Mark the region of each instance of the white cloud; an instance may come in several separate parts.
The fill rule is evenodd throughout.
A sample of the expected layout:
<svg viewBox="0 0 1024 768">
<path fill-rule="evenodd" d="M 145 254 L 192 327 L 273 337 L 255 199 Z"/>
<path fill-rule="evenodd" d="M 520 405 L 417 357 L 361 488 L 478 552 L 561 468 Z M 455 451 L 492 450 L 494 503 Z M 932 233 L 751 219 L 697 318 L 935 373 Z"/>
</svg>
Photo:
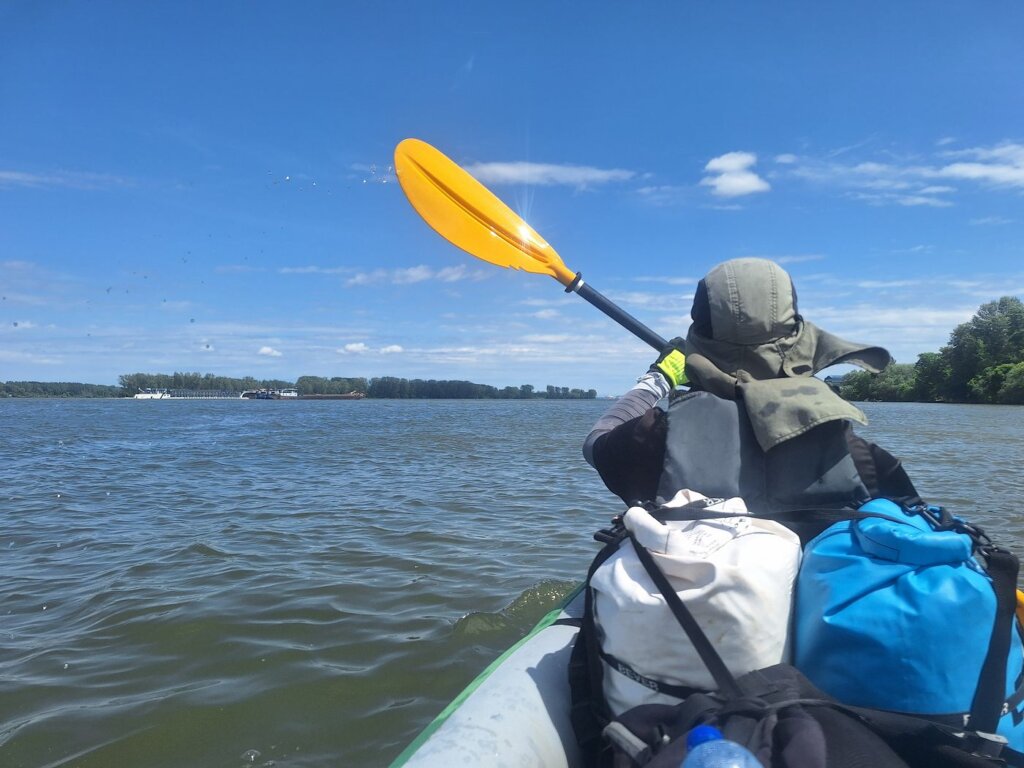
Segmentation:
<svg viewBox="0 0 1024 768">
<path fill-rule="evenodd" d="M 971 158 L 976 162 L 958 162 L 947 165 L 938 170 L 938 177 L 978 181 L 1001 186 L 1024 187 L 1024 145 L 1007 143 L 991 148 L 973 148 L 949 154 Z"/>
<path fill-rule="evenodd" d="M 456 266 L 443 268 L 434 275 L 436 279 L 442 282 L 454 282 L 462 280 L 467 277 L 468 268 L 461 264 Z"/>
<path fill-rule="evenodd" d="M 668 293 L 656 293 L 621 291 L 609 291 L 608 297 L 618 303 L 642 308 L 669 309 L 681 303 L 685 303 L 692 298 L 692 294 Z"/>
<path fill-rule="evenodd" d="M 781 164 L 795 164 L 798 160 L 797 155 L 787 153 L 778 155 L 774 158 L 776 163 Z"/>
<path fill-rule="evenodd" d="M 521 300 L 519 303 L 525 306 L 543 307 L 564 306 L 565 304 L 565 299 L 558 300 L 534 298 Z"/>
<path fill-rule="evenodd" d="M 532 317 L 543 320 L 552 319 L 562 316 L 558 310 L 552 309 L 543 309 L 532 314 Z"/>
<path fill-rule="evenodd" d="M 771 188 L 769 183 L 761 178 L 750 169 L 757 161 L 757 155 L 747 152 L 731 152 L 712 159 L 705 165 L 705 171 L 710 174 L 700 181 L 702 185 L 710 186 L 714 195 L 724 197 L 737 197 L 767 191 Z"/>
<path fill-rule="evenodd" d="M 343 267 L 323 267 L 312 265 L 300 267 L 283 267 L 277 271 L 282 274 L 338 274 L 347 273 L 353 271 L 351 268 Z"/>
<path fill-rule="evenodd" d="M 580 188 L 616 182 L 628 181 L 636 176 L 636 172 L 620 169 L 602 169 L 586 166 L 547 164 L 519 161 L 521 162 L 498 162 L 478 163 L 467 166 L 466 170 L 484 184 L 522 184 L 544 186 L 562 185 Z"/>
<path fill-rule="evenodd" d="M 745 255 L 748 258 L 760 258 L 769 260 L 781 265 L 786 264 L 803 263 L 822 260 L 826 257 L 821 254 L 795 254 L 773 255 L 767 255 L 754 253 Z"/>
<path fill-rule="evenodd" d="M 882 289 L 895 288 L 912 287 L 920 285 L 923 281 L 919 280 L 893 280 L 887 281 L 868 280 L 855 283 L 857 287 L 865 289 Z"/>
<path fill-rule="evenodd" d="M 345 284 L 348 286 L 353 286 L 370 285 L 385 282 L 389 273 L 385 270 L 376 270 L 372 272 L 361 272 L 348 279 Z"/>
<path fill-rule="evenodd" d="M 404 351 L 402 346 L 395 344 L 391 345 L 385 346 L 380 349 L 380 353 L 385 355 L 390 354 L 395 354 L 400 353 Z"/>
<path fill-rule="evenodd" d="M 387 270 L 379 269 L 368 272 L 359 272 L 344 282 L 346 286 L 351 287 L 386 284 L 401 285 L 410 285 L 432 280 L 449 283 L 465 280 L 471 280 L 476 281 L 486 279 L 488 273 L 483 270 L 473 270 L 461 264 L 436 270 L 425 265 Z"/>
<path fill-rule="evenodd" d="M 262 356 L 277 357 L 281 357 L 283 353 L 269 346 L 263 346 L 259 349 L 258 354 Z"/>
<path fill-rule="evenodd" d="M 666 285 L 677 285 L 694 286 L 699 282 L 700 278 L 696 277 L 676 276 L 640 276 L 632 279 L 637 282 L 654 282 Z"/>
<path fill-rule="evenodd" d="M 369 351 L 369 347 L 365 343 L 360 342 L 356 343 L 352 343 L 346 344 L 342 349 L 336 350 L 342 354 L 361 354 Z"/>
<path fill-rule="evenodd" d="M 532 334 L 524 337 L 523 341 L 531 343 L 550 344 L 565 344 L 573 341 L 573 337 L 567 334 Z"/>
<path fill-rule="evenodd" d="M 889 157 L 885 163 L 869 160 L 846 164 L 836 162 L 831 159 L 799 158 L 788 173 L 809 182 L 849 189 L 851 197 L 873 205 L 948 207 L 954 203 L 941 196 L 955 193 L 960 188 L 948 182 L 978 183 L 994 187 L 1024 188 L 1024 144 L 1005 142 L 992 147 L 977 147 L 953 151 L 947 150 L 938 151 L 930 160 L 917 157 L 903 159 Z M 937 145 L 944 146 L 952 142 L 940 140 Z"/>
<path fill-rule="evenodd" d="M 0 170 L 0 187 L 49 188 L 67 188 L 83 190 L 97 190 L 131 186 L 132 182 L 127 179 L 106 174 L 82 172 L 57 171 L 43 174 L 9 170 Z"/>
<path fill-rule="evenodd" d="M 887 192 L 861 192 L 855 191 L 850 193 L 851 198 L 865 202 L 871 205 L 899 205 L 909 207 L 927 206 L 932 207 L 949 207 L 954 204 L 946 199 L 919 194 L 911 194 Z"/>
<path fill-rule="evenodd" d="M 801 255 L 786 255 L 774 257 L 767 257 L 779 264 L 787 264 L 802 263 L 821 260 L 825 259 L 825 256 L 820 254 L 803 254 Z"/>
<path fill-rule="evenodd" d="M 412 284 L 422 282 L 431 279 L 434 275 L 433 271 L 427 266 L 421 265 L 415 267 L 393 270 L 392 275 L 392 282 L 399 284 Z"/>
</svg>

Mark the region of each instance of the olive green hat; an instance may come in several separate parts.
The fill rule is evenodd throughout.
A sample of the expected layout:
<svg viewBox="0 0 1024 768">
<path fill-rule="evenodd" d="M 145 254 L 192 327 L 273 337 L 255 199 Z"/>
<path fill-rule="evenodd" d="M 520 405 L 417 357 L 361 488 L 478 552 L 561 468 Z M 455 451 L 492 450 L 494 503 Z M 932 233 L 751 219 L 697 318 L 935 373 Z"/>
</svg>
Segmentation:
<svg viewBox="0 0 1024 768">
<path fill-rule="evenodd" d="M 686 339 L 687 375 L 693 385 L 728 399 L 743 398 L 761 447 L 766 450 L 823 422 L 846 418 L 867 424 L 865 414 L 834 393 L 815 373 L 836 364 L 853 364 L 877 374 L 893 360 L 885 348 L 846 341 L 804 320 L 798 312 L 797 299 L 791 278 L 780 266 L 766 259 L 744 258 L 724 262 L 711 270 L 699 284 L 691 314 L 694 320 Z"/>
</svg>

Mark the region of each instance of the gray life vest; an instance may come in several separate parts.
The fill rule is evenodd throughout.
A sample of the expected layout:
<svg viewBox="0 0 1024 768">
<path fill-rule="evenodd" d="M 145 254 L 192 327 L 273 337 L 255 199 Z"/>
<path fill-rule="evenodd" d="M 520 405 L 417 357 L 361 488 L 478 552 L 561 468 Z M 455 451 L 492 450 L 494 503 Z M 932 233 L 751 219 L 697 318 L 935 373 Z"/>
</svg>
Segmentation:
<svg viewBox="0 0 1024 768">
<path fill-rule="evenodd" d="M 857 506 L 871 497 L 857 470 L 845 436 L 846 422 L 841 419 L 825 422 L 766 451 L 757 442 L 746 409 L 741 402 L 728 400 L 702 391 L 687 394 L 671 402 L 667 412 L 668 424 L 664 465 L 658 488 L 659 502 L 670 500 L 679 490 L 690 489 L 711 497 L 742 497 L 751 511 L 776 511 L 815 507 Z"/>
</svg>

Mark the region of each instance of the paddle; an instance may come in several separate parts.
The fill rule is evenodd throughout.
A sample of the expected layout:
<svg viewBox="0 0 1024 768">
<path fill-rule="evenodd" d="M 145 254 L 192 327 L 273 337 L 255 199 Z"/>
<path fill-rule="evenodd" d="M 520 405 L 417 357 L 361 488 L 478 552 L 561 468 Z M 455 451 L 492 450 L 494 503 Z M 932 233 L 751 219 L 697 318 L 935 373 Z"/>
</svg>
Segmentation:
<svg viewBox="0 0 1024 768">
<path fill-rule="evenodd" d="M 423 141 L 409 138 L 399 143 L 395 151 L 395 170 L 402 188 L 414 208 L 429 225 L 450 242 L 474 256 L 495 265 L 553 277 L 569 292 L 576 293 L 654 348 L 660 350 L 668 344 L 664 339 L 584 282 L 581 273 L 570 270 L 551 246 L 520 217 L 471 175 L 438 150 Z"/>
</svg>

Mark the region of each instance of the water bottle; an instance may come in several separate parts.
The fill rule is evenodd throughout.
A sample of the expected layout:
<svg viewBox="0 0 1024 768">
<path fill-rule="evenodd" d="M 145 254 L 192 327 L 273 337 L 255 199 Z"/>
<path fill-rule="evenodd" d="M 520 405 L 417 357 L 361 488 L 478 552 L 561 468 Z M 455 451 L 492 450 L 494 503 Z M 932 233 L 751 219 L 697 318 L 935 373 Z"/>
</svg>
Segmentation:
<svg viewBox="0 0 1024 768">
<path fill-rule="evenodd" d="M 763 768 L 761 763 L 751 752 L 741 745 L 725 739 L 720 731 L 712 726 L 702 725 L 691 730 L 687 737 L 687 754 L 680 768 Z"/>
</svg>

